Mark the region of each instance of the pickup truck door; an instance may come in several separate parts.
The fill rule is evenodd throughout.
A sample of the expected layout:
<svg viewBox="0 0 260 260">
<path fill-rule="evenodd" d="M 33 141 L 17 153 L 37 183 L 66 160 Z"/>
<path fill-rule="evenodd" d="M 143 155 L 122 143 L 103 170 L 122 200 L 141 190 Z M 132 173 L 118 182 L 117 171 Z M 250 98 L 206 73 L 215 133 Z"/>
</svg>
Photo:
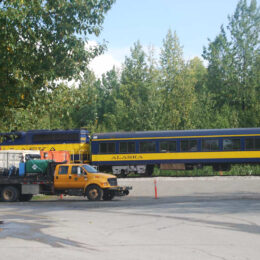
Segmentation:
<svg viewBox="0 0 260 260">
<path fill-rule="evenodd" d="M 81 189 L 85 187 L 85 183 L 87 182 L 87 176 L 85 171 L 79 166 L 71 166 L 71 177 L 70 181 L 71 185 L 71 188 L 77 188 Z"/>
<path fill-rule="evenodd" d="M 69 183 L 70 185 L 69 178 L 69 166 L 59 166 L 58 173 L 55 174 L 54 184 L 56 189 L 65 189 L 69 188 Z"/>
</svg>

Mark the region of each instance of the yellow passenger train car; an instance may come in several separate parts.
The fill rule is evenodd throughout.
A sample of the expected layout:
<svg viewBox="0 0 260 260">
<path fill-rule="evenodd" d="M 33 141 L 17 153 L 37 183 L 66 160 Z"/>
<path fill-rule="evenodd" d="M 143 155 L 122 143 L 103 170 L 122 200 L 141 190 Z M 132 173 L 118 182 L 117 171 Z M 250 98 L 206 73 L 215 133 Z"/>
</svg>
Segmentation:
<svg viewBox="0 0 260 260">
<path fill-rule="evenodd" d="M 79 162 L 90 163 L 90 139 L 88 130 L 77 129 L 75 130 L 35 130 L 24 132 L 0 133 L 0 150 L 29 150 L 52 151 L 70 151 L 71 161 L 74 162 Z"/>
</svg>

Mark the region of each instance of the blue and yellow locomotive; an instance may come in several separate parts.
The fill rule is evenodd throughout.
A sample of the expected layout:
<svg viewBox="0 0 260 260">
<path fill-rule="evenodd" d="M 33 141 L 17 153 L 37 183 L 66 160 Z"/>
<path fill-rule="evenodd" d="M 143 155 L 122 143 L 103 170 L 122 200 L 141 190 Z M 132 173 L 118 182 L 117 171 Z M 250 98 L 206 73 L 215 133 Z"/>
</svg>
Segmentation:
<svg viewBox="0 0 260 260">
<path fill-rule="evenodd" d="M 90 162 L 90 143 L 89 132 L 86 130 L 81 130 L 33 130 L 25 132 L 0 133 L 0 150 L 29 150 L 52 151 L 69 151 L 71 156 L 71 162 Z"/>
</svg>

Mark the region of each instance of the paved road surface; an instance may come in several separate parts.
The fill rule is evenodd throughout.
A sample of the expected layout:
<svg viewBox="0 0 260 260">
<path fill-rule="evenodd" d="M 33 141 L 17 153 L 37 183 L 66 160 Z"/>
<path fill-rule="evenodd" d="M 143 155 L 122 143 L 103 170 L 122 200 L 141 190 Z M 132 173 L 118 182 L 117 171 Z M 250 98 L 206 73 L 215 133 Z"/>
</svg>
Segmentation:
<svg viewBox="0 0 260 260">
<path fill-rule="evenodd" d="M 236 259 L 260 259 L 260 178 L 232 178 L 234 179 L 218 178 L 214 181 L 205 179 L 173 180 L 158 180 L 158 189 L 159 199 L 153 199 L 153 180 L 146 178 L 141 186 L 139 181 L 131 180 L 135 190 L 131 196 L 117 199 L 110 202 L 90 202 L 86 200 L 78 200 L 67 199 L 52 201 L 5 203 L 0 203 L 0 220 L 5 221 L 0 226 L 0 259 L 71 259 L 186 259 Z M 174 186 L 178 190 L 165 192 L 170 187 Z M 119 180 L 129 184 L 129 180 Z M 138 195 L 139 187 L 143 188 Z"/>
</svg>

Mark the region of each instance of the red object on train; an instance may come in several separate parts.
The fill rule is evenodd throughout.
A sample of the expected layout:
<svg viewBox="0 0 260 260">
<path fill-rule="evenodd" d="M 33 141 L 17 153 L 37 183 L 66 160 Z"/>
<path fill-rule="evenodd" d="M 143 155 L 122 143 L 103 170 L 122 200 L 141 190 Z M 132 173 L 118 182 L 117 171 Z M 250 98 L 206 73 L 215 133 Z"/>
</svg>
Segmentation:
<svg viewBox="0 0 260 260">
<path fill-rule="evenodd" d="M 70 163 L 70 153 L 67 151 L 42 151 L 40 152 L 41 156 L 41 159 L 46 160 L 52 160 L 56 162 L 65 162 Z"/>
</svg>

